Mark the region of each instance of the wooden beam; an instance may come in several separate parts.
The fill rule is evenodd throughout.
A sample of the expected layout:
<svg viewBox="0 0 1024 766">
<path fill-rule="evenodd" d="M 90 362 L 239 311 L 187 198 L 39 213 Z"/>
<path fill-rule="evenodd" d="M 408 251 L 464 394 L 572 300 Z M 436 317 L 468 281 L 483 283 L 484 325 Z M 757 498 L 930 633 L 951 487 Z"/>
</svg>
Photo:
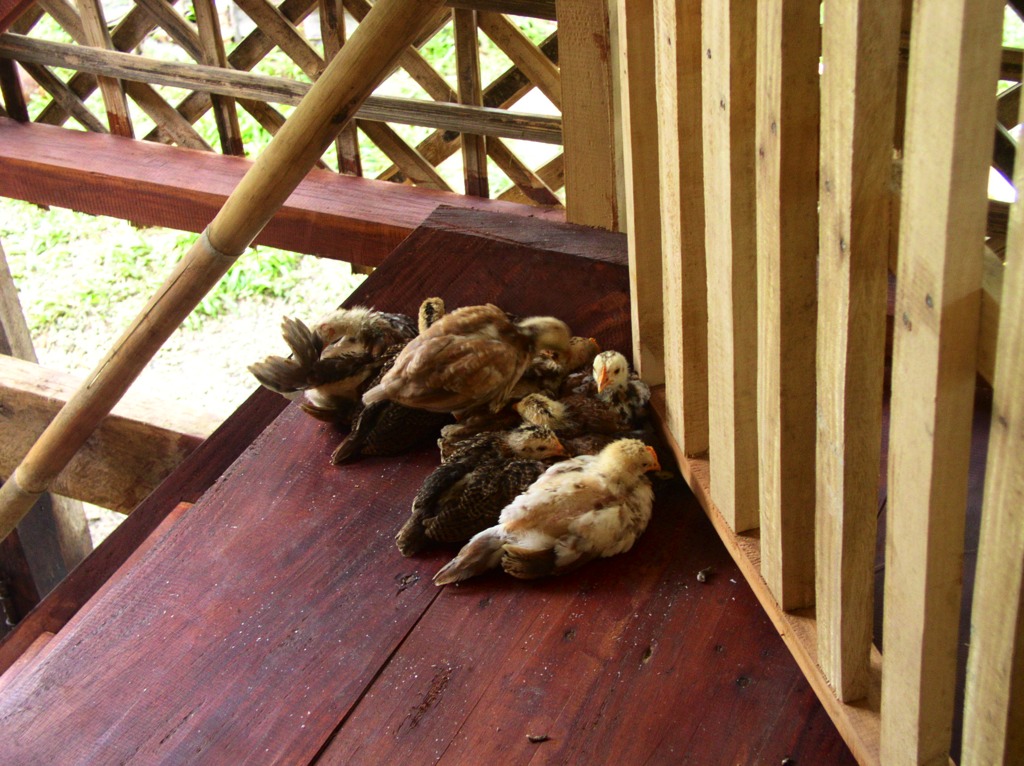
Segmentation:
<svg viewBox="0 0 1024 766">
<path fill-rule="evenodd" d="M 193 0 L 193 9 L 195 13 L 202 53 L 201 63 L 226 69 L 228 66 L 218 13 L 213 0 Z M 212 100 L 215 120 L 223 153 L 244 156 L 244 147 L 235 103 L 233 99 L 213 95 Z"/>
<path fill-rule="evenodd" d="M 702 454 L 708 450 L 708 298 L 705 250 L 704 147 L 701 110 L 694 107 L 702 101 L 702 13 L 700 0 L 657 0 L 654 7 L 656 29 L 668 31 L 655 37 L 656 92 L 660 165 L 678 170 L 658 175 L 660 198 L 662 273 L 664 301 L 664 363 L 666 394 L 665 425 L 685 454 Z"/>
<path fill-rule="evenodd" d="M 220 422 L 216 416 L 177 405 L 171 409 L 159 398 L 133 394 L 126 397 L 103 422 L 55 484 L 55 490 L 71 497 L 127 514 L 158 485 Z M 0 396 L 5 416 L 0 422 L 0 475 L 9 476 L 37 437 L 80 384 L 81 380 L 70 374 L 47 369 L 26 361 L 0 356 Z"/>
<path fill-rule="evenodd" d="M 820 7 L 797 0 L 790 1 L 760 0 L 757 5 L 756 102 L 756 204 L 758 337 L 757 366 L 760 514 L 763 576 L 783 610 L 802 608 L 814 605 L 815 467 L 814 441 L 816 425 L 815 366 L 817 302 L 818 191 Z"/>
<path fill-rule="evenodd" d="M 5 195 L 43 205 L 55 205 L 93 214 L 110 215 L 144 225 L 164 226 L 189 231 L 201 232 L 252 163 L 245 159 L 39 125 L 26 125 L 0 117 L 0 187 Z M 311 171 L 257 239 L 259 243 L 375 267 L 440 204 L 496 210 L 522 215 L 541 215 L 561 219 L 562 213 L 514 203 L 467 198 L 462 195 L 418 189 L 320 171 Z"/>
<path fill-rule="evenodd" d="M 446 0 L 446 5 L 453 8 L 464 8 L 537 18 L 552 20 L 557 18 L 555 0 Z"/>
<path fill-rule="evenodd" d="M 561 108 L 563 95 L 559 70 L 545 54 L 537 46 L 533 44 L 517 26 L 500 14 L 485 12 L 478 14 L 478 23 L 480 28 L 557 108 Z"/>
<path fill-rule="evenodd" d="M 5 562 L 8 575 L 29 581 L 14 584 L 16 598 L 21 596 L 19 606 L 25 613 L 92 551 L 92 542 L 84 508 L 78 500 L 46 492 L 18 526 L 18 534 L 4 542 L 4 559 L 16 558 L 24 561 L 24 567 L 12 567 L 13 561 Z M 0 355 L 0 363 L 8 359 L 31 364 L 36 361 L 36 354 L 14 281 L 7 264 L 6 256 L 0 243 Z M 0 397 L 0 409 L 5 415 L 0 421 L 5 427 L 12 415 L 17 416 L 6 397 Z M 0 467 L 0 476 L 6 476 L 4 469 Z M 27 604 L 24 598 L 26 594 L 30 596 Z"/>
<path fill-rule="evenodd" d="M 459 102 L 465 106 L 483 106 L 477 16 L 477 11 L 463 9 L 454 9 L 453 17 Z M 485 137 L 479 134 L 462 132 L 462 149 L 464 188 L 466 194 L 479 197 L 490 197 Z"/>
<path fill-rule="evenodd" d="M 100 75 L 98 79 L 106 110 L 110 132 L 117 135 L 133 137 L 134 133 L 126 96 L 122 84 L 115 78 Z M 109 49 L 113 47 L 105 19 L 103 7 L 98 0 L 77 0 L 78 7 L 86 41 L 95 48 Z"/>
<path fill-rule="evenodd" d="M 1001 315 L 995 381 L 972 615 L 965 698 L 964 742 L 961 763 L 965 766 L 979 766 L 990 763 L 1024 763 L 1024 565 L 1024 418 L 1024 283 L 1024 201 L 1019 198 L 1013 206 L 1007 253 L 1005 289 L 1005 309 Z M 1024 163 L 1018 165 L 1014 177 L 1018 189 L 1024 182 Z"/>
<path fill-rule="evenodd" d="M 873 632 L 874 575 L 879 472 L 882 444 L 882 408 L 888 278 L 887 266 L 892 163 L 897 95 L 899 4 L 890 2 L 827 0 L 822 50 L 829 64 L 822 76 L 822 126 L 820 194 L 820 250 L 818 288 L 817 530 L 819 653 L 822 670 L 842 701 L 862 698 L 870 687 L 869 662 Z"/>
<path fill-rule="evenodd" d="M 33 63 L 67 67 L 128 81 L 205 91 L 230 97 L 297 105 L 311 87 L 308 83 L 203 65 L 161 61 L 126 53 L 40 40 L 9 33 L 0 36 L 0 56 Z M 562 141 L 561 122 L 557 117 L 516 113 L 491 107 L 432 102 L 411 98 L 369 97 L 357 113 L 360 119 L 394 122 L 480 133 L 508 138 L 555 143 Z"/>
<path fill-rule="evenodd" d="M 622 127 L 622 144 L 625 188 L 624 203 L 624 222 L 629 244 L 633 347 L 633 363 L 636 371 L 650 385 L 664 383 L 664 307 L 662 273 L 660 166 L 655 62 L 656 38 L 653 0 L 628 3 L 624 1 L 615 3 L 619 36 L 619 96 L 616 108 Z"/>
<path fill-rule="evenodd" d="M 562 90 L 563 142 L 565 153 L 566 215 L 568 221 L 618 231 L 620 226 L 620 209 L 616 169 L 614 120 L 608 2 L 604 0 L 569 1 L 558 0 L 561 79 L 574 85 Z"/>
<path fill-rule="evenodd" d="M 758 526 L 758 450 L 756 429 L 757 323 L 754 144 L 756 5 L 750 0 L 704 0 L 701 47 L 705 52 L 703 63 L 704 192 L 707 215 L 705 228 L 708 284 L 708 352 L 709 398 L 709 447 L 715 502 L 738 533 Z"/>
<path fill-rule="evenodd" d="M 946 763 L 951 741 L 961 597 L 963 547 L 987 200 L 986 189 L 991 150 L 1004 2 L 961 2 L 915 3 L 911 45 L 895 316 L 888 480 L 888 522 L 885 563 L 882 758 L 884 763 Z"/>
</svg>

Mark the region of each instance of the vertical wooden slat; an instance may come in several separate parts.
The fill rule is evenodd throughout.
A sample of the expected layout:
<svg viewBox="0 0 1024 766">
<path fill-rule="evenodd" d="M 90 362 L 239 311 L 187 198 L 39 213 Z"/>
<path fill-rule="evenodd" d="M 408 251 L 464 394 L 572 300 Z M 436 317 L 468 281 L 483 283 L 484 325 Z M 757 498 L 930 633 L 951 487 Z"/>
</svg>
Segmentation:
<svg viewBox="0 0 1024 766">
<path fill-rule="evenodd" d="M 704 56 L 701 40 L 701 0 L 654 0 L 656 90 L 660 165 L 672 171 L 658 173 L 661 211 L 661 240 L 664 313 L 664 364 L 666 399 L 665 425 L 686 455 L 702 454 L 708 449 L 707 275 L 705 257 L 704 157 L 701 109 L 702 91 L 701 67 Z"/>
<path fill-rule="evenodd" d="M 483 106 L 480 71 L 477 11 L 456 8 L 453 12 L 459 102 L 464 105 Z M 483 136 L 463 133 L 462 138 L 462 151 L 465 191 L 468 196 L 489 197 L 486 144 Z"/>
<path fill-rule="evenodd" d="M 757 54 L 756 69 L 757 193 L 758 415 L 760 511 L 762 575 L 782 609 L 802 608 L 814 604 L 814 523 L 815 457 L 813 448 L 815 429 L 815 354 L 818 168 L 819 75 L 819 6 L 799 0 L 759 0 L 757 8 Z"/>
<path fill-rule="evenodd" d="M 979 314 L 988 163 L 991 157 L 1003 2 L 948 2 L 915 4 L 912 29 L 895 322 L 890 436 L 888 537 L 886 543 L 881 750 L 884 763 L 946 763 L 950 743 L 962 577 L 963 537 Z"/>
<path fill-rule="evenodd" d="M 756 0 L 705 0 L 703 7 L 703 120 L 705 153 L 704 184 L 707 215 L 705 228 L 708 282 L 709 438 L 711 480 L 715 502 L 736 533 L 758 527 L 758 456 L 756 412 L 757 360 L 757 312 L 754 155 Z"/>
<path fill-rule="evenodd" d="M 891 176 L 901 0 L 826 0 L 822 46 L 825 65 L 821 86 L 820 247 L 818 302 L 817 530 L 817 604 L 819 665 L 840 699 L 849 702 L 867 694 L 872 631 L 878 483 L 881 448 Z"/>
<path fill-rule="evenodd" d="M 564 81 L 573 83 L 573 87 L 562 89 L 563 143 L 565 150 L 566 219 L 571 222 L 614 230 L 619 226 L 619 204 L 617 192 L 609 19 L 607 0 L 557 0 L 556 9 L 559 22 L 560 72 Z"/>
<path fill-rule="evenodd" d="M 637 372 L 651 385 L 664 383 L 664 364 L 660 194 L 658 179 L 660 175 L 656 92 L 654 0 L 617 1 L 615 9 L 618 18 L 620 87 L 618 108 L 622 127 L 625 182 L 624 211 L 628 241 L 632 314 L 633 359 Z"/>
<path fill-rule="evenodd" d="M 2 95 L 6 113 L 11 118 L 23 122 L 29 122 L 29 116 L 16 64 L 12 59 L 0 59 L 0 95 Z"/>
<path fill-rule="evenodd" d="M 993 404 L 972 615 L 966 689 L 962 766 L 979 766 L 996 763 L 1024 763 L 1024 569 L 1024 361 L 1024 200 L 1020 195 L 1011 210 L 998 337 Z M 1015 188 L 1024 190 L 1024 164 L 1019 157 L 1015 167 Z"/>
<path fill-rule="evenodd" d="M 212 66 L 227 67 L 227 60 L 218 15 L 213 0 L 192 0 L 202 51 L 202 63 Z M 214 114 L 223 153 L 244 156 L 244 148 L 234 99 L 217 95 L 211 95 Z"/>
<path fill-rule="evenodd" d="M 328 63 L 338 52 L 344 44 L 346 35 L 345 15 L 342 0 L 319 0 L 319 16 L 325 59 Z M 334 141 L 337 154 L 338 172 L 346 175 L 361 176 L 362 172 L 356 124 L 352 122 L 343 128 Z"/>
<path fill-rule="evenodd" d="M 133 129 L 125 93 L 120 81 L 114 78 L 97 76 L 107 113 L 110 132 L 117 135 L 133 137 Z M 100 0 L 77 0 L 78 8 L 85 38 L 92 47 L 113 49 Z"/>
</svg>

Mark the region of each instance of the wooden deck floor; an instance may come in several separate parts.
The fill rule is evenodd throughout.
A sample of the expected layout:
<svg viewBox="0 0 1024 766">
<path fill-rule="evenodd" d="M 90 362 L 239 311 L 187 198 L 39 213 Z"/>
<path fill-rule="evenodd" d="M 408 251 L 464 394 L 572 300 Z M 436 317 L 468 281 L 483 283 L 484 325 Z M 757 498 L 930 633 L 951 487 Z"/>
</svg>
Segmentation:
<svg viewBox="0 0 1024 766">
<path fill-rule="evenodd" d="M 335 467 L 328 460 L 339 434 L 290 405 L 263 428 L 281 406 L 272 396 L 253 397 L 209 443 L 209 453 L 182 468 L 0 646 L 0 667 L 12 666 L 0 680 L 0 763 L 385 764 L 569 763 L 662 764 L 848 764 L 852 757 L 683 481 L 659 484 L 653 522 L 633 551 L 558 579 L 528 584 L 495 574 L 439 590 L 429 581 L 451 550 L 405 560 L 392 542 L 421 480 L 438 460 L 433 450 Z M 491 300 L 516 313 L 555 313 L 608 347 L 628 350 L 629 327 L 623 239 L 617 235 L 524 219 L 441 210 L 399 247 L 352 300 L 409 311 L 427 294 L 440 294 L 452 306 Z M 261 432 L 216 482 L 216 460 L 230 454 Z M 702 585 L 695 574 L 709 566 L 712 574 Z"/>
</svg>

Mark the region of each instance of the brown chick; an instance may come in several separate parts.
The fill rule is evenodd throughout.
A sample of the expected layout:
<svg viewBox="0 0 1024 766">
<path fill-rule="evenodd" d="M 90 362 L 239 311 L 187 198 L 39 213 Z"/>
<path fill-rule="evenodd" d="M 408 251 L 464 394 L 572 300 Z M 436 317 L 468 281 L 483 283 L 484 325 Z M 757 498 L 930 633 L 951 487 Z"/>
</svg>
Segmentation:
<svg viewBox="0 0 1024 766">
<path fill-rule="evenodd" d="M 552 465 L 539 479 L 501 511 L 498 524 L 477 534 L 466 544 L 455 558 L 435 575 L 434 583 L 440 585 L 461 581 L 499 565 L 510 575 L 524 580 L 568 572 L 595 558 L 612 556 L 629 550 L 649 522 L 654 494 L 646 472 L 661 469 L 654 450 L 638 440 L 622 439 L 607 446 L 596 456 L 580 456 Z"/>
<path fill-rule="evenodd" d="M 439 412 L 452 412 L 458 420 L 476 412 L 498 412 L 508 400 L 512 390 L 533 357 L 544 349 L 567 351 L 570 333 L 566 324 L 552 317 L 531 317 L 513 323 L 501 309 L 491 304 L 461 308 L 443 317 L 405 347 L 388 373 L 362 396 L 365 405 L 382 400 L 390 400 L 409 406 Z"/>
<path fill-rule="evenodd" d="M 350 309 L 337 309 L 312 330 L 299 320 L 285 317 L 282 323 L 282 336 L 292 352 L 292 357 L 270 356 L 248 368 L 262 385 L 289 398 L 302 393 L 301 407 L 308 413 L 324 421 L 347 422 L 361 409 L 360 398 L 362 392 L 376 375 L 388 349 L 407 342 L 415 333 L 411 319 L 402 315 L 379 312 L 361 307 Z"/>
<path fill-rule="evenodd" d="M 332 463 L 339 464 L 350 461 L 360 456 L 401 454 L 438 436 L 439 432 L 451 419 L 450 415 L 411 408 L 385 399 L 363 407 L 354 420 L 351 431 L 332 454 Z M 421 333 L 444 315 L 445 307 L 442 299 L 435 297 L 424 300 L 418 311 L 418 326 Z M 401 349 L 401 345 L 395 345 L 382 355 L 380 370 L 370 385 L 376 385 L 392 366 Z"/>
<path fill-rule="evenodd" d="M 510 396 L 512 400 L 520 399 L 531 393 L 543 393 L 553 396 L 557 396 L 564 382 L 569 375 L 584 367 L 589 367 L 600 350 L 600 346 L 595 339 L 573 336 L 569 342 L 569 346 L 566 352 L 544 351 L 534 357 Z"/>
<path fill-rule="evenodd" d="M 465 447 L 455 458 L 439 466 L 425 481 L 413 502 L 411 516 L 396 536 L 396 544 L 404 556 L 411 556 L 431 542 L 463 543 L 478 532 L 495 524 L 501 510 L 543 473 L 549 464 L 541 461 L 565 456 L 564 450 L 550 429 L 529 426 L 508 432 L 489 434 L 490 438 Z"/>
</svg>

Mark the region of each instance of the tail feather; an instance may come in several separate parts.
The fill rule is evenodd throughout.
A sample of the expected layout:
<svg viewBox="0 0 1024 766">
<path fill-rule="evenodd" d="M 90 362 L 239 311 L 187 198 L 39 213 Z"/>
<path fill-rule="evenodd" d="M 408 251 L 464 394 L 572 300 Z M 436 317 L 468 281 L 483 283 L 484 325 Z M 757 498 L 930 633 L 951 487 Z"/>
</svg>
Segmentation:
<svg viewBox="0 0 1024 766">
<path fill-rule="evenodd" d="M 417 513 L 414 507 L 414 512 L 395 536 L 396 544 L 403 556 L 408 557 L 413 556 L 425 547 L 429 542 L 424 529 L 422 513 Z"/>
<path fill-rule="evenodd" d="M 511 545 L 506 545 L 501 561 L 501 566 L 506 573 L 520 579 L 533 579 L 550 575 L 556 571 L 556 551 L 552 548 L 537 549 Z"/>
<path fill-rule="evenodd" d="M 437 586 L 458 582 L 480 574 L 498 565 L 501 559 L 504 534 L 500 526 L 495 526 L 477 534 L 461 549 L 458 555 L 434 575 L 434 582 Z"/>
</svg>

